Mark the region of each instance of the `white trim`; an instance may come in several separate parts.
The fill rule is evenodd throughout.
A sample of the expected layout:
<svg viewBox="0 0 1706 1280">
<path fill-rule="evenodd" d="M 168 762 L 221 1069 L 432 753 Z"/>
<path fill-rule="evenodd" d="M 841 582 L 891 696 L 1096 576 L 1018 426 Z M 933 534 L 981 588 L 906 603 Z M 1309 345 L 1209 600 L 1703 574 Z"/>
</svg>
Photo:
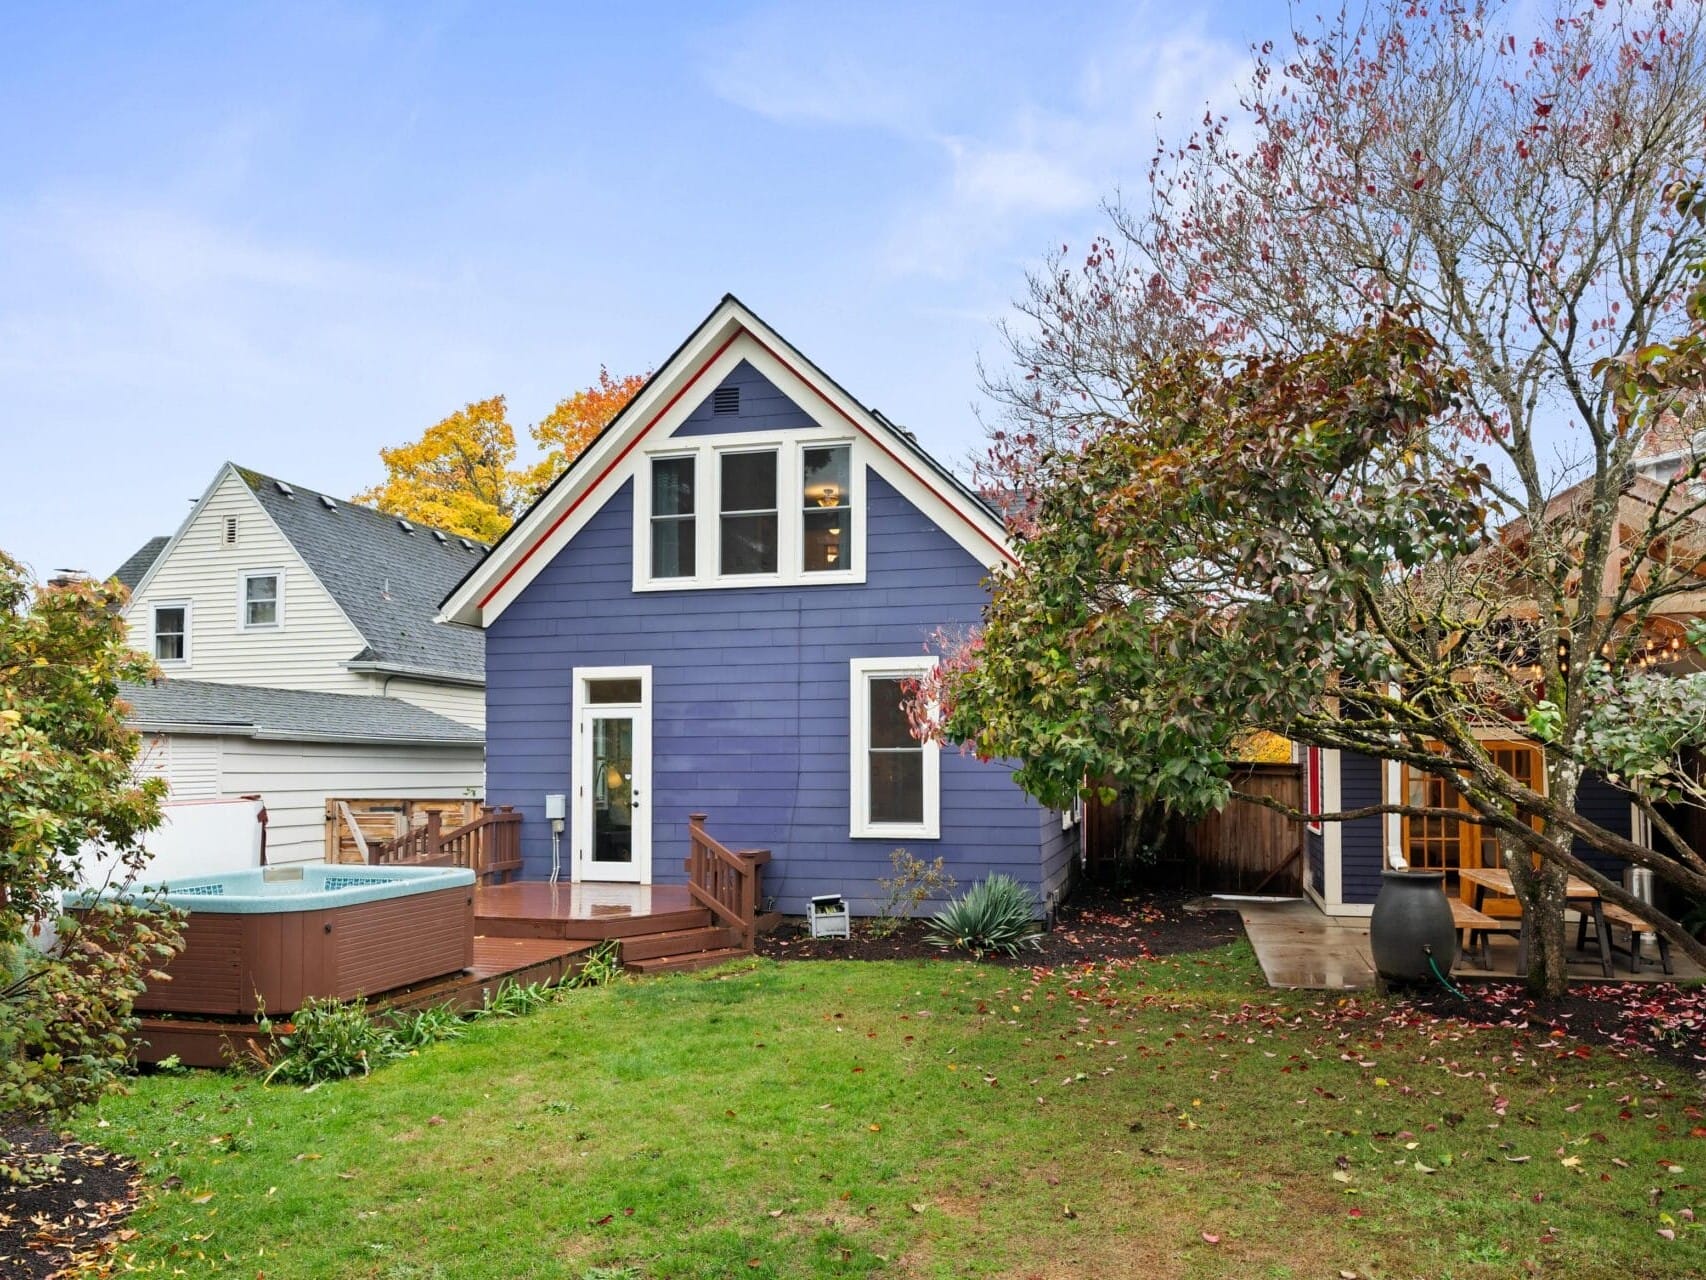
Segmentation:
<svg viewBox="0 0 1706 1280">
<path fill-rule="evenodd" d="M 1655 850 L 1651 820 L 1635 801 L 1630 802 L 1631 819 L 1630 826 L 1631 842 L 1649 850 Z"/>
<path fill-rule="evenodd" d="M 1069 807 L 1060 811 L 1061 829 L 1065 831 L 1070 830 L 1082 822 L 1084 810 L 1083 805 L 1083 798 L 1081 794 L 1075 794 Z"/>
<path fill-rule="evenodd" d="M 211 482 L 194 504 L 189 514 L 177 529 L 133 589 L 125 611 L 128 616 L 130 604 L 142 598 L 160 569 L 180 543 L 220 485 L 228 472 L 236 472 L 233 463 L 225 462 L 220 468 Z"/>
<path fill-rule="evenodd" d="M 1323 843 L 1323 897 L 1331 907 L 1343 903 L 1342 848 L 1343 822 L 1325 822 L 1321 836 Z M 1338 812 L 1341 804 L 1340 750 L 1322 750 L 1322 782 L 1323 812 Z"/>
<path fill-rule="evenodd" d="M 879 823 L 869 820 L 869 778 L 868 765 L 869 735 L 867 682 L 871 678 L 916 678 L 927 674 L 937 665 L 937 657 L 850 658 L 850 686 L 849 690 L 850 838 L 909 839 L 937 839 L 940 835 L 940 744 L 932 742 L 922 743 L 923 783 L 922 821 L 918 823 Z"/>
<path fill-rule="evenodd" d="M 1385 815 L 1383 836 L 1385 843 L 1385 861 L 1388 868 L 1400 870 L 1408 869 L 1407 856 L 1403 847 L 1402 831 L 1403 815 L 1395 812 Z M 1382 762 L 1382 772 L 1384 804 L 1403 804 L 1408 802 L 1403 787 L 1403 766 L 1400 761 L 1388 760 Z"/>
<path fill-rule="evenodd" d="M 192 657 L 192 626 L 193 600 L 186 598 L 181 599 L 153 601 L 149 606 L 149 654 L 160 667 L 167 670 L 182 669 L 190 666 Z M 163 659 L 158 656 L 158 644 L 157 613 L 162 609 L 181 609 L 183 613 L 183 656 L 178 659 Z"/>
<path fill-rule="evenodd" d="M 285 625 L 285 595 L 286 573 L 284 568 L 261 567 L 239 570 L 237 581 L 237 629 L 242 632 L 270 632 L 283 630 Z M 275 580 L 275 618 L 273 622 L 251 624 L 248 620 L 248 585 L 251 581 L 272 576 Z"/>
<path fill-rule="evenodd" d="M 852 433 L 817 429 L 753 432 L 665 440 L 642 448 L 643 458 L 634 468 L 632 588 L 635 592 L 763 586 L 810 586 L 857 584 L 865 582 L 866 512 L 866 452 Z M 735 575 L 721 573 L 721 457 L 726 454 L 773 452 L 777 458 L 777 571 L 770 573 Z M 851 570 L 806 572 L 803 567 L 804 524 L 803 471 L 805 449 L 844 446 L 849 450 L 849 503 L 853 524 L 847 547 Z M 652 461 L 686 457 L 694 459 L 695 573 L 691 576 L 652 578 Z"/>
<path fill-rule="evenodd" d="M 826 431 L 862 436 L 868 467 L 989 570 L 1012 560 L 1003 526 L 986 508 L 939 477 L 888 424 L 849 398 L 817 368 L 731 297 L 717 308 L 617 419 L 616 425 L 583 454 L 566 478 L 543 496 L 443 604 L 441 620 L 487 626 L 503 612 L 597 512 L 602 504 L 595 483 L 606 497 L 634 476 L 645 456 L 637 444 L 642 434 L 663 448 L 682 450 L 718 436 L 667 439 L 742 359 L 748 362 Z M 798 377 L 783 361 L 799 369 Z"/>
<path fill-rule="evenodd" d="M 572 674 L 572 704 L 571 775 L 569 781 L 571 829 L 570 872 L 572 882 L 592 881 L 648 884 L 652 882 L 653 823 L 652 784 L 652 666 L 574 667 Z M 588 725 L 595 716 L 629 714 L 633 723 L 633 771 L 629 778 L 634 800 L 631 860 L 629 864 L 596 863 L 591 860 L 593 810 L 583 772 L 592 765 L 587 742 Z M 587 682 L 607 679 L 638 679 L 641 683 L 641 701 L 632 704 L 588 703 L 585 696 Z"/>
</svg>

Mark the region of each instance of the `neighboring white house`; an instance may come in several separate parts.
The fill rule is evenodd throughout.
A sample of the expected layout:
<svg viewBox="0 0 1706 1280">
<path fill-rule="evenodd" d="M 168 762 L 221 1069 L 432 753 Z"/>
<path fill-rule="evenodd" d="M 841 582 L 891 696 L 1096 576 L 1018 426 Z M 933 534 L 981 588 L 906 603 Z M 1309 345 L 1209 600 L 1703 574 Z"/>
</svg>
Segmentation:
<svg viewBox="0 0 1706 1280">
<path fill-rule="evenodd" d="M 155 658 L 164 678 L 126 690 L 131 724 L 145 734 L 142 769 L 168 780 L 174 801 L 258 794 L 266 805 L 268 861 L 318 860 L 326 848 L 326 801 L 333 798 L 439 799 L 483 795 L 484 652 L 479 631 L 433 623 L 438 603 L 485 554 L 487 547 L 227 463 L 172 537 L 151 539 L 113 575 L 133 589 L 124 613 L 133 646 Z"/>
</svg>

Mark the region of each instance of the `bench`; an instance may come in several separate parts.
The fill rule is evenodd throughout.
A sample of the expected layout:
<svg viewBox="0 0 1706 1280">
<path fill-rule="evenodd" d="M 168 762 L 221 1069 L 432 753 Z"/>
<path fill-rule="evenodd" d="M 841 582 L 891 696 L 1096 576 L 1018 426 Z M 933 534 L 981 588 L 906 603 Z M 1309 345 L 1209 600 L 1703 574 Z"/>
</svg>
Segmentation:
<svg viewBox="0 0 1706 1280">
<path fill-rule="evenodd" d="M 1675 974 L 1668 939 L 1653 930 L 1651 925 L 1632 912 L 1609 901 L 1602 901 L 1601 905 L 1608 931 L 1623 927 L 1629 934 L 1629 953 L 1631 973 L 1638 973 L 1642 963 L 1642 935 L 1647 932 L 1655 932 L 1662 971 L 1667 975 Z M 1590 936 L 1588 929 L 1589 920 L 1585 913 L 1578 922 L 1577 951 L 1583 951 Z M 1598 939 L 1594 938 L 1597 949 Z"/>
<path fill-rule="evenodd" d="M 1492 917 L 1459 898 L 1450 898 L 1454 926 L 1460 934 L 1460 949 L 1465 956 L 1478 952 L 1478 964 L 1484 971 L 1491 968 L 1489 939 L 1493 932 L 1520 932 L 1520 920 Z"/>
</svg>

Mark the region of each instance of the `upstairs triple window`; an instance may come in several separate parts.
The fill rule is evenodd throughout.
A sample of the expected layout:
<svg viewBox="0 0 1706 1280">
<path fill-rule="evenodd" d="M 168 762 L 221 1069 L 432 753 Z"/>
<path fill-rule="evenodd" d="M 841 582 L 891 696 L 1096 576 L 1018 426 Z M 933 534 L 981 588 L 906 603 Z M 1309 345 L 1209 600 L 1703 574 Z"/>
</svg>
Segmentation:
<svg viewBox="0 0 1706 1280">
<path fill-rule="evenodd" d="M 731 442 L 725 438 L 679 451 L 653 454 L 642 469 L 638 508 L 635 587 L 643 589 L 863 580 L 860 497 L 852 441 L 768 440 Z"/>
</svg>

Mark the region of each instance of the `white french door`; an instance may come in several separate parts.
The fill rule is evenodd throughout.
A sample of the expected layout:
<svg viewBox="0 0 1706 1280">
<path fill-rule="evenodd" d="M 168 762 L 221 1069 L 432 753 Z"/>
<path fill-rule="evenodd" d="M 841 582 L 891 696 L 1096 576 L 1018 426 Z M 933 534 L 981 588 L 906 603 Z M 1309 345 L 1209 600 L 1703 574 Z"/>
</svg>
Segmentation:
<svg viewBox="0 0 1706 1280">
<path fill-rule="evenodd" d="M 650 666 L 581 668 L 574 669 L 574 732 L 572 749 L 571 836 L 572 840 L 571 877 L 573 881 L 651 883 L 651 670 Z"/>
</svg>

